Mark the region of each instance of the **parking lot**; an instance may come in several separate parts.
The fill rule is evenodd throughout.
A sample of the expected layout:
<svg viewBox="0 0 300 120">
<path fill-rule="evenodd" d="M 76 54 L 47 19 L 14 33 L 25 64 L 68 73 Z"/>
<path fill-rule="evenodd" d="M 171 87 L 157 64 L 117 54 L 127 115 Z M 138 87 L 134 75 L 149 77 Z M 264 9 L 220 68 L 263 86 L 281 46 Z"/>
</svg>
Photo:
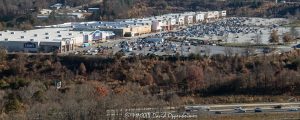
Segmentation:
<svg viewBox="0 0 300 120">
<path fill-rule="evenodd" d="M 279 18 L 266 19 L 262 18 L 245 18 L 241 17 L 241 18 L 232 17 L 230 18 L 226 18 L 219 20 L 215 22 L 208 23 L 204 23 L 187 27 L 187 28 L 180 30 L 180 31 L 157 34 L 153 35 L 152 37 L 175 38 L 195 38 L 205 40 L 222 40 L 223 42 L 234 43 L 256 43 L 254 40 L 258 33 L 261 37 L 261 44 L 266 44 L 270 43 L 268 42 L 270 34 L 273 29 L 278 30 L 279 37 L 280 36 L 282 36 L 285 32 L 289 32 L 289 28 L 280 26 L 289 22 L 287 19 Z"/>
<path fill-rule="evenodd" d="M 116 54 L 117 52 L 121 52 L 125 54 L 126 56 L 139 55 L 147 55 L 151 54 L 163 56 L 161 55 L 173 55 L 177 54 L 181 55 L 186 56 L 190 55 L 192 53 L 201 55 L 205 55 L 209 56 L 217 54 L 230 55 L 254 55 L 266 53 L 267 54 L 272 52 L 273 53 L 281 54 L 281 53 L 290 51 L 293 48 L 289 47 L 283 47 L 275 49 L 272 49 L 268 47 L 254 48 L 231 47 L 219 46 L 215 44 L 202 44 L 200 43 L 187 41 L 177 42 L 165 40 L 164 42 L 159 42 L 155 43 L 151 42 L 146 42 L 145 39 L 135 39 L 131 40 L 123 40 L 113 41 L 107 42 L 95 47 L 89 47 L 85 48 L 81 51 L 76 52 L 75 54 L 92 55 L 107 55 Z"/>
<path fill-rule="evenodd" d="M 232 17 L 230 18 L 226 18 L 213 22 L 209 23 L 205 23 L 194 25 L 188 26 L 180 30 L 174 31 L 157 33 L 146 35 L 142 37 L 129 38 L 125 38 L 114 40 L 108 40 L 108 42 L 103 43 L 92 46 L 93 47 L 79 48 L 75 54 L 93 55 L 104 54 L 114 54 L 118 52 L 123 52 L 126 56 L 137 55 L 141 54 L 144 55 L 154 54 L 157 55 L 173 55 L 178 54 L 186 56 L 190 55 L 192 53 L 203 55 L 212 55 L 216 54 L 233 55 L 237 54 L 240 55 L 253 55 L 272 52 L 278 54 L 292 50 L 292 46 L 281 46 L 275 49 L 270 50 L 269 42 L 269 38 L 270 34 L 273 29 L 277 30 L 280 37 L 281 38 L 285 32 L 289 32 L 290 28 L 281 26 L 288 23 L 288 19 L 276 18 L 269 19 L 259 18 L 240 18 Z M 252 48 L 251 49 L 243 47 L 231 47 L 221 46 L 220 43 L 253 44 L 258 44 L 255 38 L 258 35 L 262 36 L 259 44 L 264 44 L 264 47 Z M 160 41 L 149 41 L 146 39 L 163 39 Z"/>
</svg>

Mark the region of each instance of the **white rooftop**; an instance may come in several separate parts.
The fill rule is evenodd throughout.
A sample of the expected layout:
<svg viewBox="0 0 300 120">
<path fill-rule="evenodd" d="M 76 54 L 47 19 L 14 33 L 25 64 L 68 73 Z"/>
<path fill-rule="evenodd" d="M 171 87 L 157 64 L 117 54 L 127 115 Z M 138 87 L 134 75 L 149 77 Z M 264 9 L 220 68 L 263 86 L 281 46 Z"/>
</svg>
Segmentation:
<svg viewBox="0 0 300 120">
<path fill-rule="evenodd" d="M 40 41 L 49 42 L 54 42 L 61 41 L 64 39 L 72 38 L 77 37 L 83 34 L 83 32 L 77 31 L 71 31 L 65 28 L 45 28 L 41 29 L 37 29 L 25 31 L 8 31 L 10 30 L 4 31 L 0 31 L 0 41 L 35 41 L 42 42 Z"/>
</svg>

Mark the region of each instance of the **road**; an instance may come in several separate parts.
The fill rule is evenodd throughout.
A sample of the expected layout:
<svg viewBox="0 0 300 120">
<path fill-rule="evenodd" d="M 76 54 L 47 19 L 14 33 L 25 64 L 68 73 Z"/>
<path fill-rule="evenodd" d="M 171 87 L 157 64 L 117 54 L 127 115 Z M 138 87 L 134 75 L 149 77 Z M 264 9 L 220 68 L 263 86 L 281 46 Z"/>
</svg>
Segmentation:
<svg viewBox="0 0 300 120">
<path fill-rule="evenodd" d="M 184 106 L 184 110 L 181 106 L 174 107 L 144 108 L 137 108 L 118 110 L 114 109 L 110 110 L 107 110 L 107 116 L 113 116 L 124 115 L 125 113 L 136 114 L 134 113 L 142 114 L 140 113 L 149 114 L 154 114 L 165 113 L 175 115 L 184 115 L 182 114 L 191 115 L 211 115 L 218 114 L 231 115 L 250 114 L 271 113 L 279 113 L 298 112 L 300 115 L 300 102 L 292 102 L 288 103 L 263 103 L 243 104 L 244 103 L 236 104 L 222 104 L 202 105 L 192 105 Z M 246 111 L 244 112 L 237 112 L 239 111 L 234 109 L 239 107 Z M 257 108 L 261 108 L 261 112 L 257 112 L 253 111 Z M 276 106 L 281 106 L 281 108 L 273 108 Z"/>
</svg>

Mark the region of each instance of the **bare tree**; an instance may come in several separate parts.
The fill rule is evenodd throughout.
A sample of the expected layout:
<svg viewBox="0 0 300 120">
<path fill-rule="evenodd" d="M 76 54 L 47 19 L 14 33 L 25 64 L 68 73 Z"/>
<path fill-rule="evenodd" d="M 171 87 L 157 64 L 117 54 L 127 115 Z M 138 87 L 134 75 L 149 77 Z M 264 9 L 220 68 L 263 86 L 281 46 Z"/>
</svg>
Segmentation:
<svg viewBox="0 0 300 120">
<path fill-rule="evenodd" d="M 282 38 L 284 43 L 288 43 L 292 42 L 293 38 L 292 37 L 289 33 L 285 33 L 283 37 L 284 38 Z"/>
<path fill-rule="evenodd" d="M 254 40 L 255 43 L 257 44 L 261 44 L 262 42 L 262 37 L 260 33 L 256 33 Z"/>
<path fill-rule="evenodd" d="M 278 31 L 276 30 L 272 30 L 272 31 L 270 35 L 269 42 L 272 43 L 278 43 L 279 41 Z"/>
<path fill-rule="evenodd" d="M 290 31 L 291 35 L 293 38 L 294 39 L 295 39 L 296 44 L 297 42 L 297 38 L 298 38 L 300 33 L 298 32 L 295 26 L 291 27 Z"/>
<path fill-rule="evenodd" d="M 4 48 L 0 47 L 0 63 L 6 60 L 7 56 L 6 50 Z"/>
<path fill-rule="evenodd" d="M 203 69 L 200 67 L 193 65 L 194 66 L 189 66 L 187 69 L 187 71 L 188 75 L 186 79 L 187 79 L 187 86 L 188 86 L 190 90 L 194 90 L 198 89 L 202 87 L 204 83 L 204 76 Z"/>
<path fill-rule="evenodd" d="M 0 30 L 1 32 L 4 28 L 4 25 L 0 22 Z"/>
<path fill-rule="evenodd" d="M 85 63 L 81 63 L 79 67 L 79 70 L 80 74 L 85 74 L 86 72 L 86 68 L 84 64 Z"/>
</svg>

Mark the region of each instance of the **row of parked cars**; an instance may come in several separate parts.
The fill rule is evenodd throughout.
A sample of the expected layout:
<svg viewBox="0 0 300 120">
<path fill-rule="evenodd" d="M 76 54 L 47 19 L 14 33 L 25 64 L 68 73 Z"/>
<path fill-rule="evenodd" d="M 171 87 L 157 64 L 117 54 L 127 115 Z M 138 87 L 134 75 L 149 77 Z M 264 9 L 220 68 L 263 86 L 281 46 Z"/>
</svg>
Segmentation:
<svg viewBox="0 0 300 120">
<path fill-rule="evenodd" d="M 112 49 L 112 47 L 102 46 L 97 46 L 99 47 L 91 48 L 81 51 L 77 51 L 73 54 L 78 55 L 76 54 L 85 55 L 96 55 L 103 52 L 108 50 L 111 49 Z"/>
<path fill-rule="evenodd" d="M 150 53 L 154 53 L 161 52 L 159 53 L 170 52 L 175 52 L 173 53 L 180 52 L 190 52 L 191 46 L 196 46 L 199 44 L 188 41 L 177 42 L 169 41 L 148 41 L 144 39 L 140 39 L 140 40 L 130 42 L 128 41 L 122 41 L 114 46 L 120 48 L 122 52 L 130 52 L 139 51 L 143 51 L 147 52 L 145 54 Z"/>
</svg>

